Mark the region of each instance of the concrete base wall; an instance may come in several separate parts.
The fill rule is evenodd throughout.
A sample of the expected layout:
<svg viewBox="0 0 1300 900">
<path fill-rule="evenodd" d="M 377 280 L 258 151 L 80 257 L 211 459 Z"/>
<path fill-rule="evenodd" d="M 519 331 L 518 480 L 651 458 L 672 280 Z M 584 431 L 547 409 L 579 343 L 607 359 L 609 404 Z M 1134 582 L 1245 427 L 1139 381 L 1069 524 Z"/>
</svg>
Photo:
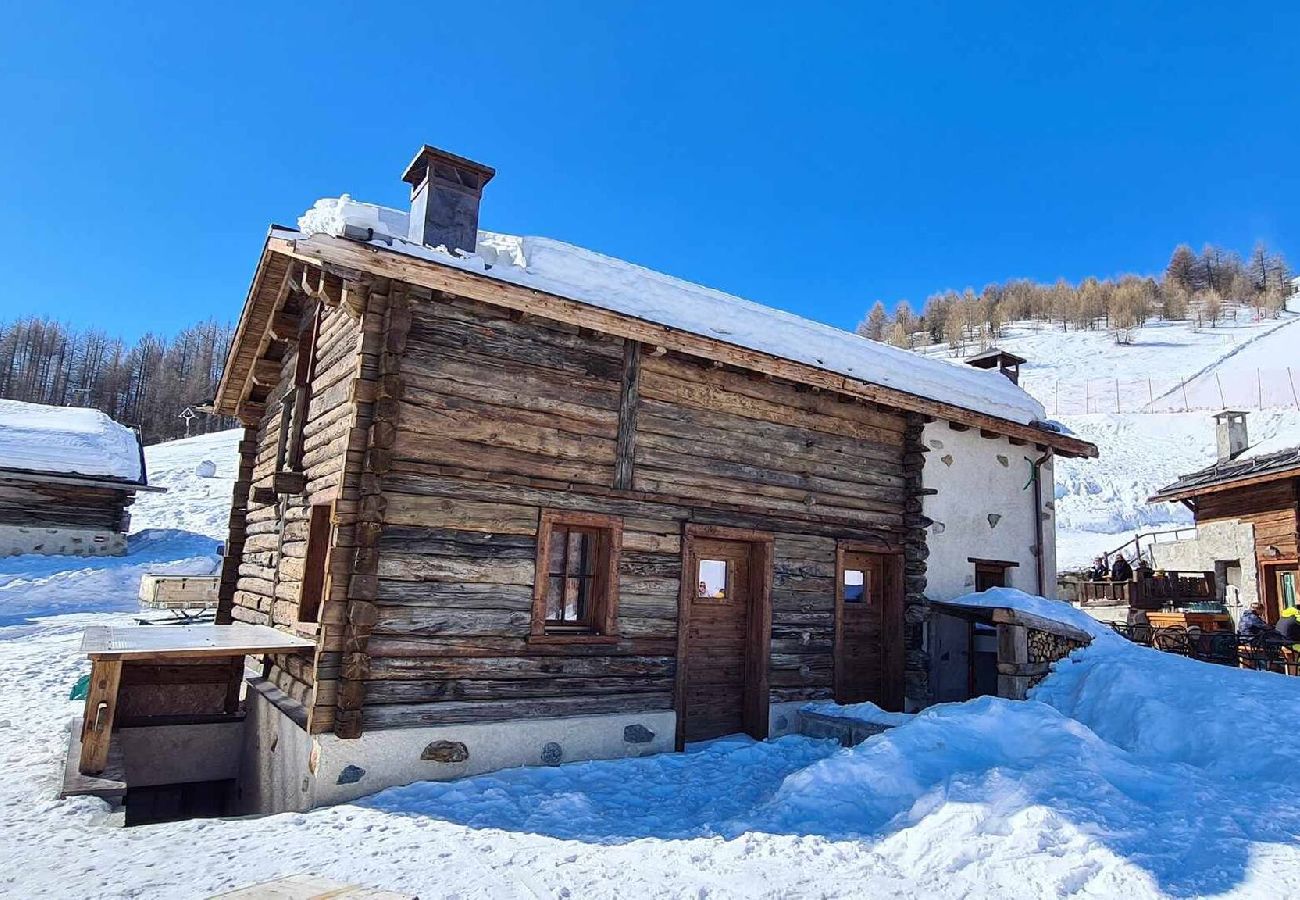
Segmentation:
<svg viewBox="0 0 1300 900">
<path fill-rule="evenodd" d="M 1254 531 L 1253 525 L 1235 520 L 1225 520 L 1204 523 L 1197 526 L 1197 537 L 1193 539 L 1152 544 L 1152 563 L 1156 568 L 1191 571 L 1214 571 L 1216 575 L 1216 588 L 1220 599 L 1225 601 L 1234 619 L 1255 600 L 1259 599 Z M 1237 563 L 1240 567 L 1240 584 L 1237 591 L 1225 591 L 1223 563 Z"/>
<path fill-rule="evenodd" d="M 117 729 L 112 738 L 121 745 L 126 782 L 131 788 L 232 779 L 239 775 L 244 722 L 238 720 L 218 723 L 129 727 Z"/>
<path fill-rule="evenodd" d="M 4 557 L 28 554 L 85 556 L 118 556 L 126 553 L 126 534 L 101 529 L 47 528 L 0 524 L 0 557 Z"/>
<path fill-rule="evenodd" d="M 556 765 L 583 760 L 639 757 L 674 751 L 676 715 L 672 710 L 549 719 L 524 719 L 508 722 L 391 729 L 367 732 L 357 740 L 342 740 L 331 734 L 310 736 L 285 710 L 291 706 L 277 690 L 264 683 L 249 686 L 240 765 L 239 810 L 245 814 L 267 814 L 308 809 L 350 801 L 390 787 L 421 781 L 445 781 L 521 766 Z M 801 732 L 800 701 L 770 705 L 770 737 Z"/>
<path fill-rule="evenodd" d="M 769 713 L 769 737 L 774 738 L 789 734 L 799 733 L 802 727 L 800 709 L 808 701 L 792 701 L 770 704 Z"/>
</svg>

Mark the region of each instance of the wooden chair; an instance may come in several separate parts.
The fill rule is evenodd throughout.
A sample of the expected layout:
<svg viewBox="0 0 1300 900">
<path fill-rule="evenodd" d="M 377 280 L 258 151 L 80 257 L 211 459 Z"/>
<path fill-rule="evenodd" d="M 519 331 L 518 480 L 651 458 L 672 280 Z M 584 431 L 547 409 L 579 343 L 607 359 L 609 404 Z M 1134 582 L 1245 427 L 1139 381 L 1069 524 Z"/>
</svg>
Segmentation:
<svg viewBox="0 0 1300 900">
<path fill-rule="evenodd" d="M 1186 656 L 1190 656 L 1191 648 L 1188 633 L 1186 629 L 1180 626 L 1170 626 L 1155 630 L 1153 637 L 1153 646 L 1158 650 Z"/>
</svg>

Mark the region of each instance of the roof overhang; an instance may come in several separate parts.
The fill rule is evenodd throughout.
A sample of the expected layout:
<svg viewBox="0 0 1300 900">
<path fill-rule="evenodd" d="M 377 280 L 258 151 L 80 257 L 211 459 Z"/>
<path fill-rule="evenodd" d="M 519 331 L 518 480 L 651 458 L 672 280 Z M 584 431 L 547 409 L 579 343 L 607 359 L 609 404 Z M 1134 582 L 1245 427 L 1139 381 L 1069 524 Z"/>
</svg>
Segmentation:
<svg viewBox="0 0 1300 900">
<path fill-rule="evenodd" d="M 115 478 L 14 468 L 0 468 L 0 478 L 38 483 L 51 483 L 72 486 L 88 487 L 118 490 L 131 493 L 138 492 L 165 492 L 166 488 Z"/>
<path fill-rule="evenodd" d="M 358 273 L 396 280 L 691 355 L 695 355 L 778 378 L 852 396 L 870 402 L 980 429 L 987 433 L 1023 441 L 1068 457 L 1091 458 L 1099 455 L 1095 444 L 1030 424 L 1024 424 L 857 379 L 806 364 L 521 285 L 459 267 L 365 243 L 320 234 L 305 236 L 273 228 L 267 239 L 241 318 L 218 391 L 216 405 L 221 414 L 236 415 L 247 393 L 253 364 L 269 341 L 268 323 L 287 295 L 296 262 L 334 272 L 344 279 L 354 279 Z"/>
<path fill-rule="evenodd" d="M 1177 483 L 1165 488 L 1148 498 L 1147 502 L 1180 502 L 1208 494 L 1217 493 L 1288 479 L 1300 478 L 1300 464 L 1281 469 L 1217 482 L 1189 486 L 1179 490 Z"/>
</svg>

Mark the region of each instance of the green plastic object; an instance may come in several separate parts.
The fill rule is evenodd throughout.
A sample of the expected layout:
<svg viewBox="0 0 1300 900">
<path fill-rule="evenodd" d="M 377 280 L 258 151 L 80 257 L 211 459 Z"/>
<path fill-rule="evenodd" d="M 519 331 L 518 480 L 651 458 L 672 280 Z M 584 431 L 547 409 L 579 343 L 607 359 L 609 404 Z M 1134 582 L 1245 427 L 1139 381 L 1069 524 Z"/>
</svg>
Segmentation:
<svg viewBox="0 0 1300 900">
<path fill-rule="evenodd" d="M 69 695 L 69 700 L 83 700 L 87 697 L 90 681 L 90 675 L 87 674 L 80 677 L 76 682 L 72 688 Z"/>
</svg>

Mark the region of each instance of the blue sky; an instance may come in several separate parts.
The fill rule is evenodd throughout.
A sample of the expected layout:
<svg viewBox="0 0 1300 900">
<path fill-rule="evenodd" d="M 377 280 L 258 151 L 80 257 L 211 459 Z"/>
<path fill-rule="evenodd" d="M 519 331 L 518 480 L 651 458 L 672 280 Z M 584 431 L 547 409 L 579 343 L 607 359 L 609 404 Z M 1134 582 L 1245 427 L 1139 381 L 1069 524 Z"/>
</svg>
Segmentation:
<svg viewBox="0 0 1300 900">
<path fill-rule="evenodd" d="M 930 292 L 1019 276 L 1047 279 L 1161 269 L 1175 242 L 1214 242 L 1248 251 L 1258 237 L 1280 247 L 1300 269 L 1300 177 L 1296 151 L 1300 134 L 1300 10 L 1284 3 L 1002 4 L 574 4 L 170 4 L 11 3 L 0 5 L 0 318 L 38 312 L 131 338 L 148 329 L 170 332 L 201 318 L 236 318 L 268 223 L 290 223 L 318 197 L 342 194 L 401 207 L 408 201 L 400 173 L 419 144 L 429 142 L 497 167 L 482 208 L 485 228 L 559 238 L 849 328 L 875 299 L 923 301 Z"/>
</svg>

